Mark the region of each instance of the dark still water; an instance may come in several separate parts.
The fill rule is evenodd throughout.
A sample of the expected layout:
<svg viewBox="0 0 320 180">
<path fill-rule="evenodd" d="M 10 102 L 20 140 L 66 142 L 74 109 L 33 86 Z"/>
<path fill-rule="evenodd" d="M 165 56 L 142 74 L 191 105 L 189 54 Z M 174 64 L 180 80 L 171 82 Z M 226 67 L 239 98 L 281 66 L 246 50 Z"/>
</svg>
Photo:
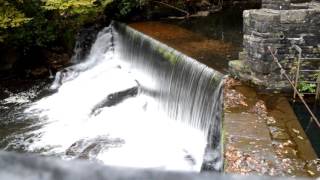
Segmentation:
<svg viewBox="0 0 320 180">
<path fill-rule="evenodd" d="M 318 156 L 319 158 L 320 156 L 320 143 L 319 139 L 320 135 L 320 129 L 314 121 L 310 122 L 310 117 L 311 117 L 308 112 L 304 105 L 301 103 L 296 103 L 292 104 L 294 110 L 302 126 L 310 140 L 312 145 Z M 311 108 L 319 120 L 320 116 L 320 105 L 315 105 L 317 106 L 310 105 Z"/>
<path fill-rule="evenodd" d="M 228 72 L 228 62 L 238 58 L 238 54 L 242 48 L 243 33 L 242 28 L 242 10 L 238 8 L 230 8 L 205 17 L 193 18 L 181 20 L 173 19 L 171 20 L 153 21 L 133 23 L 130 26 L 149 35 L 150 36 L 176 49 L 219 71 L 223 73 Z"/>
</svg>

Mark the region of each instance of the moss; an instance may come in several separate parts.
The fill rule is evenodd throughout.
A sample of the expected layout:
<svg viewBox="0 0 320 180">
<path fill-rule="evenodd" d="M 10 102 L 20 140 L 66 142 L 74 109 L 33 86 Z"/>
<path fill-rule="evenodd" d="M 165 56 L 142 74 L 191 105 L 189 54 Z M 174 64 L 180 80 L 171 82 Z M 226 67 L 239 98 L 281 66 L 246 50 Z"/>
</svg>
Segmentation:
<svg viewBox="0 0 320 180">
<path fill-rule="evenodd" d="M 238 78 L 243 76 L 240 74 L 251 74 L 251 70 L 250 68 L 245 61 L 241 60 L 234 60 L 229 62 L 229 68 L 232 75 L 233 76 L 238 77 Z"/>
<path fill-rule="evenodd" d="M 181 57 L 180 57 L 173 52 L 175 51 L 171 51 L 164 48 L 160 46 L 156 46 L 155 49 L 158 53 L 159 52 L 160 55 L 164 57 L 163 58 L 167 60 L 173 65 L 177 64 L 181 59 Z"/>
<path fill-rule="evenodd" d="M 138 34 L 140 33 L 133 30 L 130 28 L 125 28 L 125 32 L 126 34 L 130 34 L 130 38 L 134 41 L 137 41 L 141 36 L 141 34 Z"/>
<path fill-rule="evenodd" d="M 217 87 L 221 81 L 221 76 L 215 73 L 214 73 L 211 78 L 210 80 L 210 84 L 214 87 Z"/>
</svg>

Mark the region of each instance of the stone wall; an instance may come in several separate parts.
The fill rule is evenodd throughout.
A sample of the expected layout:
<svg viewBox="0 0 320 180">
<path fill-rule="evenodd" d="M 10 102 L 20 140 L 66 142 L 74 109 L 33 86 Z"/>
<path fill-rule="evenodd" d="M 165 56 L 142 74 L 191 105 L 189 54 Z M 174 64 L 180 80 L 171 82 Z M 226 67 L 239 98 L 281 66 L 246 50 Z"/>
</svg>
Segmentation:
<svg viewBox="0 0 320 180">
<path fill-rule="evenodd" d="M 291 4 L 290 0 L 262 0 L 262 8 L 272 9 L 276 9 L 278 10 L 283 9 L 281 10 L 286 10 L 290 8 L 290 2 Z"/>
<path fill-rule="evenodd" d="M 260 8 L 261 6 L 262 0 L 223 0 L 223 5 L 224 7 L 228 7 L 232 6 L 237 5 L 246 9 L 251 8 Z M 215 4 L 218 4 L 219 0 L 215 0 Z"/>
<path fill-rule="evenodd" d="M 313 57 L 320 58 L 320 3 L 316 2 L 294 4 L 286 0 L 263 0 L 262 9 L 254 10 L 247 10 L 243 12 L 244 24 L 244 41 L 243 39 L 244 51 L 240 55 L 240 61 L 235 61 L 230 63 L 232 73 L 243 79 L 251 81 L 255 84 L 262 85 L 271 89 L 282 89 L 288 87 L 288 83 L 280 78 L 279 73 L 279 68 L 274 62 L 268 47 L 272 47 L 273 51 L 277 51 L 276 55 L 282 64 L 289 72 L 294 70 L 294 63 L 297 57 L 297 52 L 293 46 L 293 45 L 297 45 L 302 48 L 302 57 Z M 307 62 L 303 64 L 304 68 L 311 69 L 319 69 L 320 65 L 320 62 L 308 63 Z"/>
</svg>

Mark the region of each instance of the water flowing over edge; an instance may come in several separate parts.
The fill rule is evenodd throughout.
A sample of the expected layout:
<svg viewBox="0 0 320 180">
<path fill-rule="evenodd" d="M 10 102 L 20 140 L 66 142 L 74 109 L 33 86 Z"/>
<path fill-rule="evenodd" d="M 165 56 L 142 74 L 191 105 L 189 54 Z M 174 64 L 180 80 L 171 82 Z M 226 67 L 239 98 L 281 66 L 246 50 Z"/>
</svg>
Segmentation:
<svg viewBox="0 0 320 180">
<path fill-rule="evenodd" d="M 103 150 L 108 151 L 119 148 L 128 142 L 121 138 L 112 138 L 110 134 L 122 136 L 128 138 L 128 134 L 121 134 L 113 129 L 132 127 L 126 130 L 142 137 L 150 134 L 138 134 L 139 128 L 133 121 L 138 120 L 133 118 L 131 122 L 126 120 L 127 127 L 120 123 L 108 124 L 105 119 L 116 119 L 120 115 L 124 119 L 130 119 L 122 112 L 142 115 L 142 126 L 149 125 L 154 128 L 163 127 L 162 131 L 158 130 L 158 135 L 154 137 L 154 141 L 165 134 L 169 142 L 163 146 L 177 146 L 185 151 L 183 143 L 190 141 L 190 150 L 195 149 L 196 154 L 191 155 L 187 152 L 185 158 L 189 158 L 191 162 L 204 156 L 200 151 L 205 151 L 203 169 L 213 169 L 218 170 L 222 168 L 221 143 L 222 97 L 223 75 L 165 45 L 135 30 L 117 22 L 113 22 L 110 27 L 106 28 L 99 33 L 90 53 L 82 63 L 71 66 L 57 73 L 56 78 L 50 89 L 55 90 L 53 94 L 34 103 L 25 113 L 40 121 L 31 127 L 42 127 L 37 131 L 31 132 L 28 136 L 36 135 L 39 139 L 35 143 L 31 140 L 35 149 L 40 147 L 40 151 L 46 151 L 52 148 L 56 150 L 55 144 L 59 146 L 60 152 L 68 155 L 79 154 L 77 158 L 94 155 L 104 162 L 104 158 L 110 161 L 110 155 L 106 157 L 96 154 Z M 202 146 L 193 136 L 199 136 L 191 129 L 198 129 L 203 133 L 207 142 L 207 148 L 199 151 Z M 136 146 L 143 146 L 145 142 L 137 142 Z M 126 160 L 117 165 L 128 165 Z M 151 118 L 161 121 L 144 121 Z M 175 154 L 167 156 L 175 160 Z M 108 135 L 105 126 L 110 126 Z M 147 105 L 151 107 L 145 115 Z M 176 125 L 173 120 L 182 123 Z M 66 144 L 61 144 L 62 137 Z M 174 162 L 170 169 L 175 169 Z M 153 129 L 146 131 L 152 134 Z M 135 110 L 134 106 L 142 106 Z M 157 142 L 149 142 L 155 146 Z M 54 146 L 46 147 L 45 144 Z M 133 128 L 137 128 L 134 132 Z M 56 133 L 60 131 L 60 135 Z"/>
<path fill-rule="evenodd" d="M 116 41 L 120 41 L 120 46 L 115 48 L 126 49 L 120 56 L 125 57 L 120 59 L 125 59 L 131 68 L 141 73 L 148 74 L 150 84 L 152 84 L 153 88 L 160 89 L 161 94 L 157 95 L 164 111 L 168 113 L 171 118 L 184 122 L 194 127 L 202 130 L 207 138 L 208 143 L 204 157 L 203 170 L 221 170 L 223 162 L 222 151 L 222 131 L 223 101 L 223 88 L 225 76 L 219 72 L 212 69 L 192 58 L 187 56 L 180 52 L 132 28 L 115 21 L 111 23 L 117 33 Z M 152 88 L 147 84 L 142 84 L 142 88 L 152 92 Z"/>
</svg>

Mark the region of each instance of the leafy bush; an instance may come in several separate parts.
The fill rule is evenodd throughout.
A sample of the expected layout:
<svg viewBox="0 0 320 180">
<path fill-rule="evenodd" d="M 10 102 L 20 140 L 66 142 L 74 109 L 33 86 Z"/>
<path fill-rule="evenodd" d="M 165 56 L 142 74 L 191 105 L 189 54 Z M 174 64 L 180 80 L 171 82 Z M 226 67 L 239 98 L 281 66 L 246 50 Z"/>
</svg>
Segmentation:
<svg viewBox="0 0 320 180">
<path fill-rule="evenodd" d="M 34 46 L 46 47 L 51 46 L 61 38 L 65 37 L 64 33 L 75 34 L 81 26 L 89 22 L 94 22 L 99 16 L 103 15 L 105 8 L 113 2 L 112 0 L 47 0 L 43 1 L 37 0 L 0 0 L 0 42 L 10 47 L 21 47 L 28 48 Z M 141 5 L 145 0 L 113 0 L 119 4 L 118 5 L 119 9 L 118 10 L 121 15 L 125 15 L 135 8 Z"/>
<path fill-rule="evenodd" d="M 132 11 L 133 10 L 142 6 L 146 3 L 146 0 L 123 0 L 119 2 L 118 6 L 120 14 L 124 16 L 125 15 L 126 15 Z"/>
<path fill-rule="evenodd" d="M 24 13 L 16 9 L 14 6 L 7 2 L 1 2 L 0 0 L 0 28 L 6 29 L 10 27 L 17 27 L 22 25 L 22 24 L 27 22 L 31 20 L 31 18 L 27 18 Z"/>
<path fill-rule="evenodd" d="M 298 86 L 298 90 L 301 92 L 308 93 L 315 93 L 316 91 L 316 87 L 318 86 L 314 83 L 312 83 L 300 82 Z"/>
</svg>

